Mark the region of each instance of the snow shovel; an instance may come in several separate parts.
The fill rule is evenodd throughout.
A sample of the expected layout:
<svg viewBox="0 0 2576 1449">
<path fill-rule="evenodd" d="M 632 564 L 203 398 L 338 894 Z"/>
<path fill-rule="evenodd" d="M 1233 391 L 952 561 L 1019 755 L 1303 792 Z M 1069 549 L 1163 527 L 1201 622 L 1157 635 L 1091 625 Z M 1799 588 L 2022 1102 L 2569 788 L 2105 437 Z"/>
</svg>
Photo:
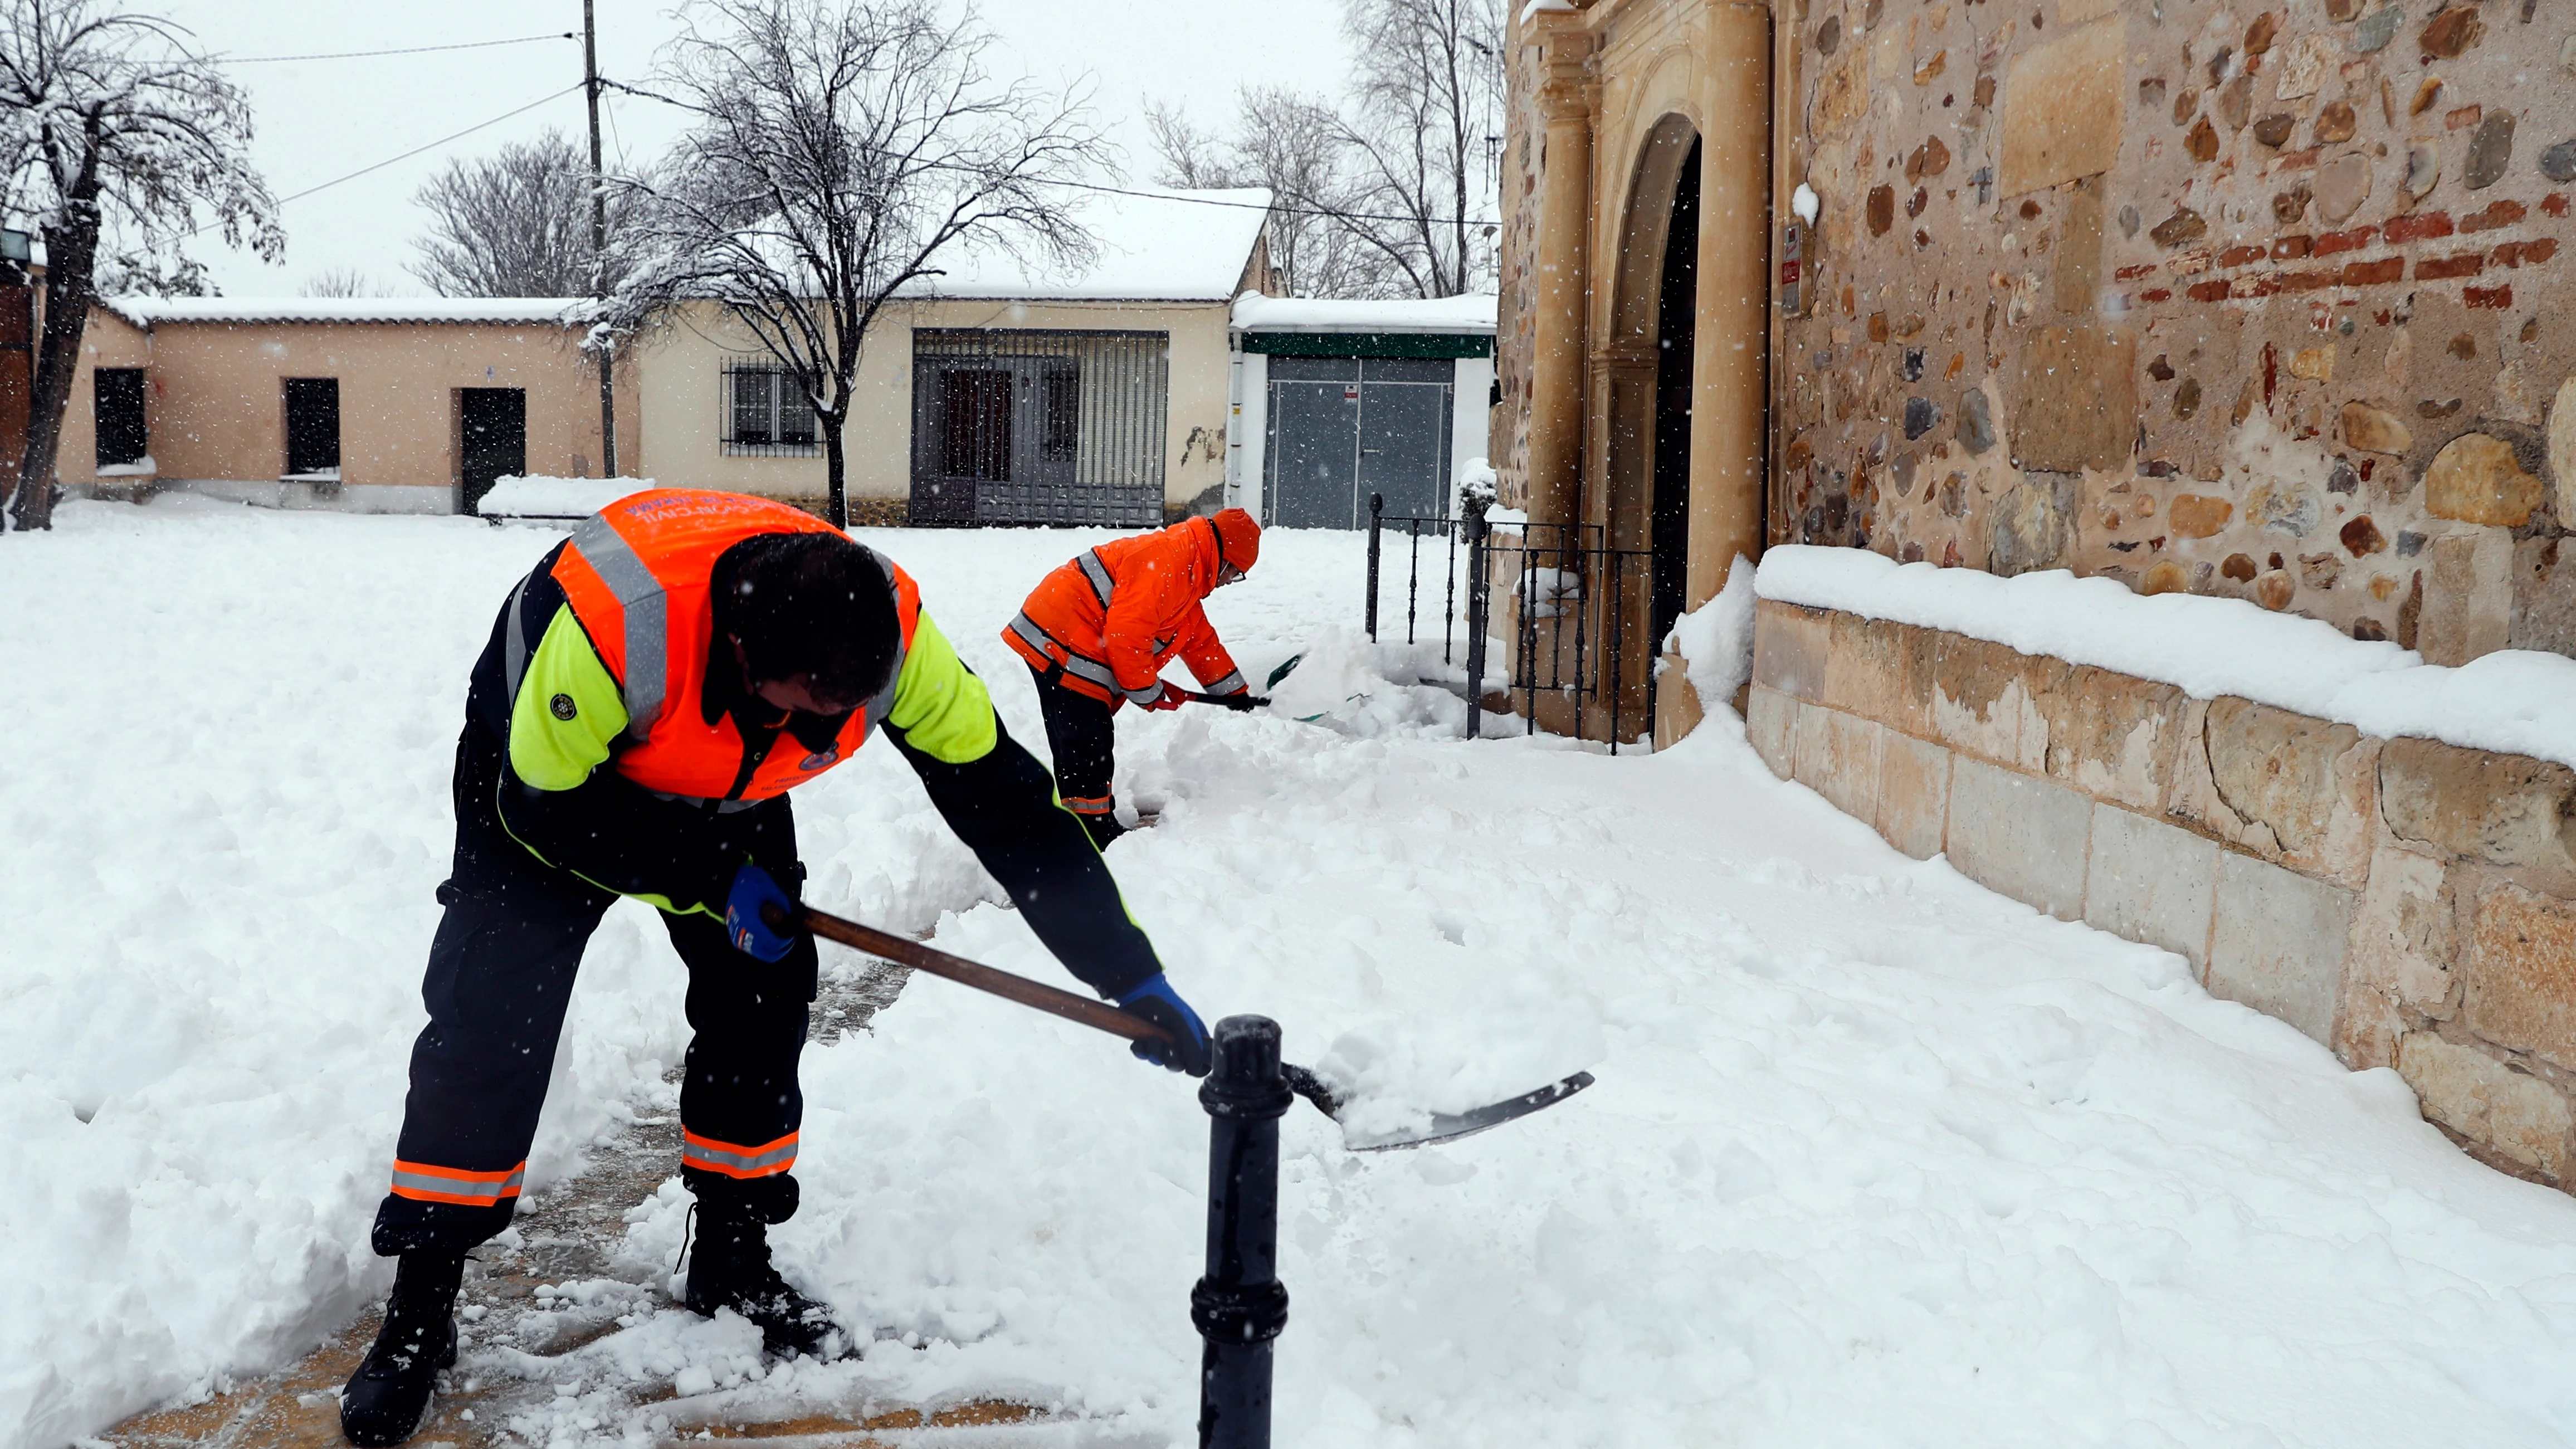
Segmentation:
<svg viewBox="0 0 2576 1449">
<path fill-rule="evenodd" d="M 1165 687 L 1187 702 L 1209 704 L 1238 712 L 1247 712 L 1269 706 L 1271 700 L 1267 697 L 1248 694 L 1215 695 L 1176 687 L 1167 683 Z"/>
<path fill-rule="evenodd" d="M 1113 1006 L 953 955 L 905 937 L 863 925 L 802 905 L 796 916 L 814 935 L 1133 1041 L 1171 1042 L 1167 1032 Z M 1580 1072 L 1534 1091 L 1457 1114 L 1430 1113 L 1426 1123 L 1393 1131 L 1345 1133 L 1345 1146 L 1359 1152 L 1413 1147 L 1468 1136 L 1547 1107 L 1593 1084 L 1591 1073 Z M 1282 1063 L 1289 1087 L 1339 1124 L 1349 1101 L 1306 1067 Z M 764 909 L 764 918 L 774 930 L 788 925 L 788 913 L 775 905 Z"/>
</svg>

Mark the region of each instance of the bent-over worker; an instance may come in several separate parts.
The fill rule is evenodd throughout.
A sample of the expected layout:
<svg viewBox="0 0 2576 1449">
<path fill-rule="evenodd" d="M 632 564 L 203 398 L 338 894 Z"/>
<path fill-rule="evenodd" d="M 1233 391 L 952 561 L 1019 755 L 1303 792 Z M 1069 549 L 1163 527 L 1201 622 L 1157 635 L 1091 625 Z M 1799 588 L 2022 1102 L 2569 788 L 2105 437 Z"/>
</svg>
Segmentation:
<svg viewBox="0 0 2576 1449">
<path fill-rule="evenodd" d="M 1216 589 L 1240 580 L 1257 561 L 1261 528 L 1244 509 L 1230 508 L 1153 532 L 1112 541 L 1078 555 L 1046 575 L 1002 634 L 1035 675 L 1041 710 L 1063 799 L 1103 847 L 1124 832 L 1115 815 L 1113 716 L 1124 702 L 1150 710 L 1177 708 L 1186 698 L 1160 681 L 1161 670 L 1177 654 L 1210 695 L 1241 695 L 1249 688 L 1206 616 L 1201 603 Z"/>
<path fill-rule="evenodd" d="M 1178 1039 L 1176 1050 L 1138 1053 L 1193 1074 L 1207 1071 L 1206 1030 L 1173 988 L 1082 825 L 1062 807 L 1046 770 L 1002 730 L 983 683 L 958 660 L 902 569 L 828 525 L 781 503 L 707 490 L 638 492 L 585 521 L 510 592 L 471 676 L 453 783 L 458 835 L 422 993 L 431 1019 L 414 1046 L 405 1116 L 372 1245 L 401 1259 L 381 1334 L 342 1396 L 343 1430 L 355 1445 L 395 1445 L 413 1434 L 457 1342 L 452 1315 L 466 1252 L 510 1225 L 583 945 L 619 895 L 653 904 L 689 974 L 681 1172 L 698 1214 L 684 1301 L 703 1315 L 728 1307 L 758 1326 L 773 1353 L 818 1352 L 836 1325 L 773 1268 L 765 1230 L 794 1214 L 801 1101 L 797 1071 L 819 967 L 814 939 L 792 920 L 801 868 L 787 792 L 835 767 L 881 731 L 910 764 L 948 825 L 1010 894 L 1036 935 L 1077 978 Z"/>
</svg>

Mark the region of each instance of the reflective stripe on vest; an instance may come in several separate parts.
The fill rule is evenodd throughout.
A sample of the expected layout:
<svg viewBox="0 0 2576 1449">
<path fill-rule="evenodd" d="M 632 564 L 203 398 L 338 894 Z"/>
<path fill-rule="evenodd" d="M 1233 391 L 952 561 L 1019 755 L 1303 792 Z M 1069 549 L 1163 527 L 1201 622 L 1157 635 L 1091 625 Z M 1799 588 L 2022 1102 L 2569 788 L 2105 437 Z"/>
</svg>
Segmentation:
<svg viewBox="0 0 2576 1449">
<path fill-rule="evenodd" d="M 1086 550 L 1074 559 L 1089 582 L 1095 596 L 1105 611 L 1110 606 L 1114 596 L 1115 582 L 1107 567 L 1099 557 L 1096 550 Z"/>
<path fill-rule="evenodd" d="M 808 749 L 791 737 L 772 737 L 748 776 L 741 775 L 745 751 L 756 744 L 731 715 L 704 718 L 704 675 L 722 642 L 714 637 L 708 574 L 727 548 L 761 534 L 839 531 L 776 501 L 700 490 L 654 490 L 625 498 L 578 527 L 552 569 L 575 616 L 615 678 L 630 719 L 611 766 L 628 780 L 661 797 L 701 802 L 755 802 L 775 796 L 850 758 L 891 710 L 920 606 L 918 588 L 892 561 L 858 544 L 889 582 L 898 624 L 892 670 L 885 684 L 853 710 L 827 745 Z"/>
<path fill-rule="evenodd" d="M 603 516 L 593 515 L 576 528 L 571 542 L 616 597 L 623 612 L 625 676 L 621 684 L 623 702 L 629 717 L 628 735 L 640 742 L 648 736 L 665 694 L 667 651 L 667 599 L 660 583 L 630 545 Z"/>
<path fill-rule="evenodd" d="M 1087 658 L 1057 641 L 1023 611 L 1017 614 L 1008 626 L 1011 632 L 1044 656 L 1061 651 L 1064 672 L 1114 692 L 1121 692 L 1113 672 L 1106 664 Z"/>
<path fill-rule="evenodd" d="M 525 578 L 512 592 L 505 631 L 505 665 L 506 699 L 515 701 L 527 665 L 528 653 L 523 634 L 523 608 L 526 583 Z"/>
</svg>

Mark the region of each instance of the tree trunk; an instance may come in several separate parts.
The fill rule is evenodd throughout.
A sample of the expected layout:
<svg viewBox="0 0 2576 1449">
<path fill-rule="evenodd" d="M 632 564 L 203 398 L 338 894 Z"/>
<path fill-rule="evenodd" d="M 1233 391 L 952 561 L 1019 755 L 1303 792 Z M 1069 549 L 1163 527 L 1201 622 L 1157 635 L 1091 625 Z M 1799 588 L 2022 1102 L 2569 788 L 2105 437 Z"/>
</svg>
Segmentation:
<svg viewBox="0 0 2576 1449">
<path fill-rule="evenodd" d="M 47 256 L 41 336 L 38 342 L 27 431 L 16 495 L 11 510 L 20 531 L 49 528 L 62 423 L 78 365 L 88 311 L 94 299 L 93 266 L 98 234 L 94 201 L 84 197 L 65 209 L 76 222 L 69 228 L 44 228 Z"/>
<path fill-rule="evenodd" d="M 845 415 L 835 411 L 818 410 L 817 419 L 824 436 L 827 479 L 827 520 L 835 527 L 845 529 L 849 526 L 846 497 L 843 442 Z"/>
</svg>

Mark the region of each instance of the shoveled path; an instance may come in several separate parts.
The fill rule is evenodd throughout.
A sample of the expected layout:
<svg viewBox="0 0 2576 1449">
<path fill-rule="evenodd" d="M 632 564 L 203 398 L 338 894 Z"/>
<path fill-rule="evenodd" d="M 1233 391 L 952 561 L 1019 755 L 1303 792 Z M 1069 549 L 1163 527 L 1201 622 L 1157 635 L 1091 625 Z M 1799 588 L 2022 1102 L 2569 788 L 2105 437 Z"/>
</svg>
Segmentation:
<svg viewBox="0 0 2576 1449">
<path fill-rule="evenodd" d="M 644 1272 L 618 1252 L 630 1209 L 652 1198 L 672 1173 L 681 1147 L 677 1116 L 639 1118 L 631 1129 L 592 1148 L 590 1167 L 517 1218 L 514 1233 L 477 1251 L 459 1300 L 465 1346 L 414 1442 L 463 1449 L 532 1442 L 528 1431 L 557 1416 L 543 1412 L 567 1389 L 586 1389 L 561 1357 L 634 1321 L 637 1314 L 671 1306 L 669 1274 Z M 138 1416 L 96 1440 L 123 1449 L 316 1449 L 342 1445 L 336 1397 L 377 1333 L 381 1312 L 373 1308 L 294 1365 L 197 1404 Z M 986 1400 L 935 1411 L 894 1405 L 856 1419 L 811 1415 L 791 1419 L 705 1422 L 677 1407 L 646 1419 L 661 1444 L 704 1437 L 818 1445 L 965 1444 L 985 1437 L 971 1431 L 1032 1422 L 1041 1415 L 1028 1406 Z M 864 969 L 823 982 L 808 1040 L 830 1046 L 846 1031 L 867 1030 L 876 1012 L 895 1001 L 911 972 L 895 964 L 871 961 Z M 667 1385 L 626 1400 L 630 1404 L 673 1401 Z"/>
</svg>

